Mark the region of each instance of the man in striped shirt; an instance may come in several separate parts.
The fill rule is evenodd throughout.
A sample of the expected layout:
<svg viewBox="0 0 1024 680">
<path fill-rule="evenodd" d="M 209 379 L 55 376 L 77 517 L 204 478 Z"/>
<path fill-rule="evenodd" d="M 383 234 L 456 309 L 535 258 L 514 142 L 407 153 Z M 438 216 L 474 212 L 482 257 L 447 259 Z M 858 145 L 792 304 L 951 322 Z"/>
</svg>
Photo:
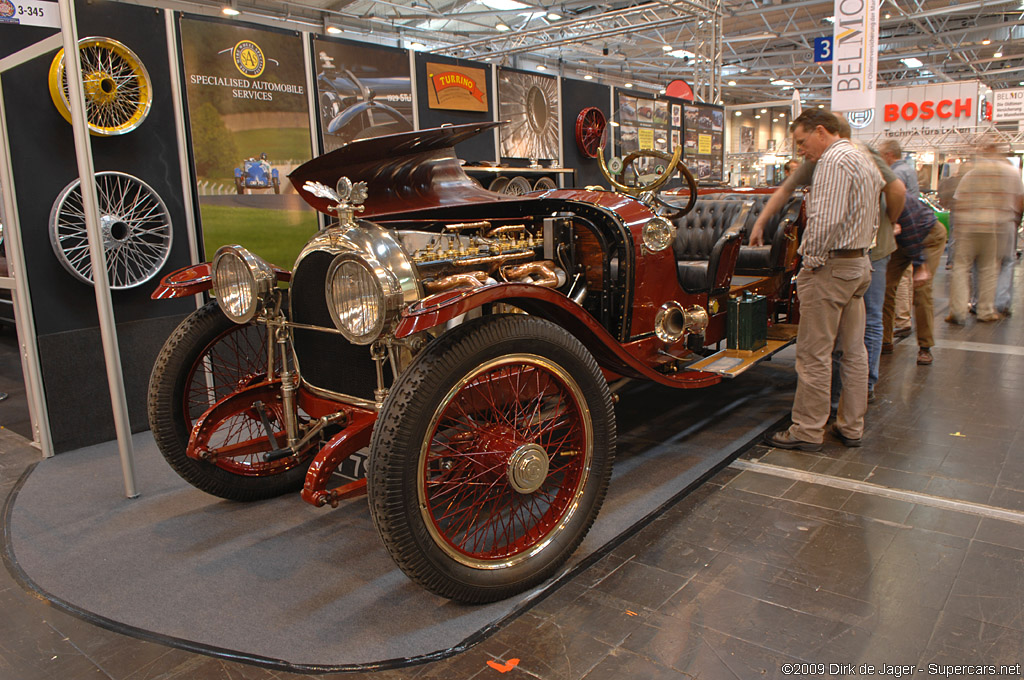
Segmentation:
<svg viewBox="0 0 1024 680">
<path fill-rule="evenodd" d="M 871 267 L 867 256 L 878 223 L 879 197 L 883 184 L 882 176 L 867 157 L 839 135 L 838 121 L 832 114 L 820 109 L 809 109 L 796 118 L 791 125 L 795 145 L 808 161 L 817 161 L 807 207 L 807 222 L 799 250 L 803 263 L 796 280 L 801 314 L 797 339 L 796 366 L 798 381 L 790 428 L 768 436 L 765 441 L 778 448 L 820 451 L 830 410 L 831 359 L 834 348 L 843 350 L 841 373 L 843 387 L 833 433 L 846 446 L 860 446 L 867 406 L 867 354 L 864 342 L 865 321 L 864 294 L 871 281 Z"/>
</svg>

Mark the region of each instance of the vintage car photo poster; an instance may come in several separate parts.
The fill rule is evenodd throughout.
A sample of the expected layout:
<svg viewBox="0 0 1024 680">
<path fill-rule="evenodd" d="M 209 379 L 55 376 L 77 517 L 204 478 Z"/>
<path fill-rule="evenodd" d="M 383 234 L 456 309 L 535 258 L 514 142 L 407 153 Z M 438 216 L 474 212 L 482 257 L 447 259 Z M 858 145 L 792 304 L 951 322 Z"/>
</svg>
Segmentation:
<svg viewBox="0 0 1024 680">
<path fill-rule="evenodd" d="M 428 107 L 432 109 L 488 112 L 488 97 L 486 83 L 486 73 L 484 69 L 458 66 L 433 62 L 426 62 Z"/>
<path fill-rule="evenodd" d="M 558 87 L 557 78 L 499 68 L 497 89 L 498 95 L 499 119 L 510 123 L 501 127 L 499 132 L 500 152 L 501 157 L 540 160 L 558 159 L 559 143 L 559 114 Z"/>
<path fill-rule="evenodd" d="M 722 181 L 724 149 L 724 111 L 722 107 L 712 105 L 686 103 L 684 107 L 684 133 L 685 145 L 684 160 L 694 173 L 696 179 L 703 183 L 713 183 Z"/>
<path fill-rule="evenodd" d="M 346 41 L 316 38 L 314 42 L 314 63 L 322 140 L 325 152 L 329 152 L 350 141 L 413 130 L 413 104 L 408 52 L 404 50 Z"/>
<path fill-rule="evenodd" d="M 294 191 L 286 177 L 292 169 L 311 158 L 307 87 L 301 39 L 297 33 L 262 29 L 250 25 L 182 17 L 180 31 L 187 104 L 198 193 L 204 258 L 210 259 L 221 245 L 245 242 L 253 252 L 281 267 L 291 267 L 301 246 L 317 228 L 316 215 Z"/>
</svg>

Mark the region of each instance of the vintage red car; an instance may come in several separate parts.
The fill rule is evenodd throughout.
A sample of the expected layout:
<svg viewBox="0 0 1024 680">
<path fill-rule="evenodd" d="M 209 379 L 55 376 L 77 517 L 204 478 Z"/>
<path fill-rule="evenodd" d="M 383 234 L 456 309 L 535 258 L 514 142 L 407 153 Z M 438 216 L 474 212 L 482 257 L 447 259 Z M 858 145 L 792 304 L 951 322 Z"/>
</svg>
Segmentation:
<svg viewBox="0 0 1024 680">
<path fill-rule="evenodd" d="M 214 300 L 187 318 L 166 342 L 152 373 L 148 403 L 152 431 L 163 454 L 179 475 L 198 488 L 226 499 L 255 500 L 301 489 L 302 499 L 321 507 L 365 491 L 374 524 L 391 556 L 410 578 L 442 596 L 465 602 L 489 602 L 525 590 L 552 576 L 579 544 L 599 513 L 617 449 L 613 386 L 626 377 L 684 389 L 705 388 L 737 374 L 791 342 L 797 309 L 791 283 L 801 211 L 799 197 L 769 226 L 766 246 L 747 248 L 741 240 L 767 195 L 717 193 L 700 197 L 677 152 L 639 151 L 623 159 L 627 170 L 638 157 L 653 156 L 665 170 L 646 185 L 630 186 L 603 170 L 614 191 L 596 188 L 551 190 L 518 196 L 489 192 L 465 176 L 453 146 L 495 125 L 487 123 L 408 132 L 351 143 L 295 169 L 289 178 L 309 204 L 337 219 L 307 242 L 290 273 L 274 268 L 238 244 L 221 248 L 212 260 L 165 277 L 154 298 L 190 295 L 212 288 Z M 328 489 L 329 480 L 342 461 L 368 445 L 367 479 Z M 689 181 L 680 209 L 658 191 L 678 171 Z"/>
</svg>

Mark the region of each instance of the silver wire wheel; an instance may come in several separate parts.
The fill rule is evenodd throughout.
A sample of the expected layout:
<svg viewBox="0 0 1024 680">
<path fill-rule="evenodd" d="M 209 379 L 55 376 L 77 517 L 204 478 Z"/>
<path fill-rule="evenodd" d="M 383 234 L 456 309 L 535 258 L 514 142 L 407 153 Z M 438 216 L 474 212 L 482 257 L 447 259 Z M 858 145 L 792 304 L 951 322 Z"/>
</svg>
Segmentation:
<svg viewBox="0 0 1024 680">
<path fill-rule="evenodd" d="M 531 192 L 533 188 L 529 181 L 523 177 L 517 176 L 511 179 L 506 187 L 504 189 L 502 193 L 514 195 L 522 195 Z"/>
<path fill-rule="evenodd" d="M 109 283 L 112 289 L 128 289 L 145 283 L 157 274 L 169 257 L 172 241 L 171 221 L 165 204 L 151 187 L 136 177 L 120 172 L 101 172 L 96 174 L 98 208 Z M 76 179 L 61 192 L 54 204 L 49 219 L 49 234 L 52 248 L 62 266 L 78 280 L 92 285 L 94 281 L 88 243 L 80 180 Z"/>
<path fill-rule="evenodd" d="M 152 81 L 145 67 L 134 52 L 118 41 L 102 37 L 81 38 L 79 45 L 87 123 L 91 134 L 98 136 L 112 136 L 124 134 L 137 128 L 147 117 L 153 101 Z M 54 57 L 48 75 L 48 82 L 51 98 L 59 112 L 67 121 L 71 122 L 68 87 L 63 48 Z"/>
</svg>

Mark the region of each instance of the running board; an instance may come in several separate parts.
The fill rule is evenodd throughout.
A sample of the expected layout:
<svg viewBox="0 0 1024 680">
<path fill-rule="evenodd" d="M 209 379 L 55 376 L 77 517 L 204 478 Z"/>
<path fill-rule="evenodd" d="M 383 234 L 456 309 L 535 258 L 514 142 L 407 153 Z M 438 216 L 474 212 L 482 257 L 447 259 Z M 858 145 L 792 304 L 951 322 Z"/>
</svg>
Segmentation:
<svg viewBox="0 0 1024 680">
<path fill-rule="evenodd" d="M 685 371 L 698 371 L 717 374 L 727 378 L 734 378 L 763 360 L 768 358 L 795 342 L 795 337 L 782 340 L 768 339 L 766 345 L 757 350 L 750 351 L 746 350 L 725 349 L 701 360 L 686 366 Z"/>
</svg>

